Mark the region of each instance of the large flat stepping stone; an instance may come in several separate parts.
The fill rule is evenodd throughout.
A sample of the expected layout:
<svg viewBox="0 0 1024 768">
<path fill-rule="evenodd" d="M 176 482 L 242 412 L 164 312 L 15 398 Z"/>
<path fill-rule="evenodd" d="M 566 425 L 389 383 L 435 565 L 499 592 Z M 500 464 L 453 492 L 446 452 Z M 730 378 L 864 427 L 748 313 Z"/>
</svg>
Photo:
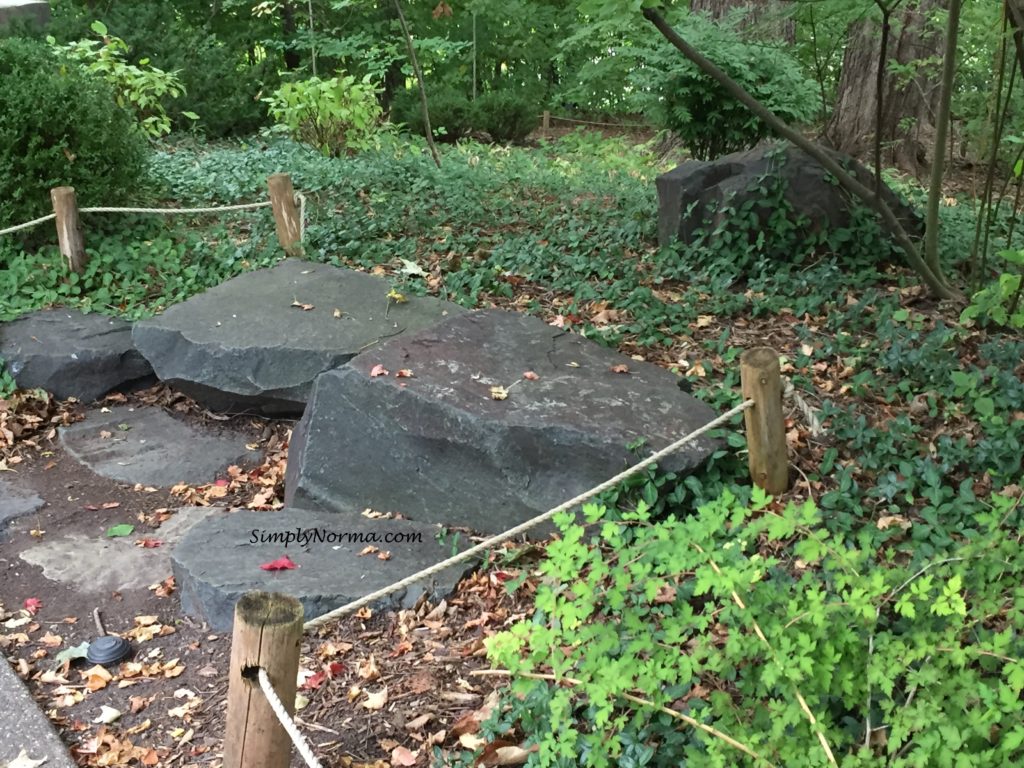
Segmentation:
<svg viewBox="0 0 1024 768">
<path fill-rule="evenodd" d="M 439 541 L 436 526 L 402 520 L 370 519 L 358 514 L 348 515 L 324 514 L 286 508 L 275 512 L 236 511 L 211 515 L 192 528 L 172 551 L 172 564 L 183 612 L 207 622 L 213 630 L 224 631 L 232 627 L 234 606 L 241 596 L 251 590 L 281 592 L 297 597 L 303 605 L 306 620 L 319 616 L 452 556 L 451 542 Z M 464 567 L 454 566 L 379 603 L 383 607 L 411 607 L 425 590 L 438 597 L 452 593 L 460 578 L 474 566 L 470 561 Z M 265 570 L 260 567 L 286 556 L 298 567 L 288 570 Z"/>
<path fill-rule="evenodd" d="M 131 337 L 131 325 L 123 320 L 98 314 L 86 314 L 70 309 L 50 309 L 31 313 L 11 322 L 0 324 L 0 357 L 20 388 L 27 389 L 41 388 L 61 399 L 75 397 L 85 402 L 93 401 L 112 391 L 153 374 L 150 364 L 134 349 Z"/>
<path fill-rule="evenodd" d="M 211 431 L 194 426 L 174 418 L 158 408 L 117 407 L 90 412 L 85 420 L 59 430 L 61 444 L 70 455 L 100 476 L 127 483 L 167 487 L 182 483 L 197 485 L 211 482 L 231 464 L 251 464 L 259 461 L 260 453 L 246 449 L 244 436 L 236 433 Z"/>
<path fill-rule="evenodd" d="M 171 548 L 195 525 L 209 515 L 219 513 L 214 507 L 183 507 L 156 530 L 138 528 L 128 536 L 113 538 L 105 537 L 105 529 L 99 526 L 94 536 L 75 533 L 58 538 L 47 538 L 21 552 L 19 557 L 27 563 L 40 567 L 45 578 L 74 587 L 78 591 L 108 594 L 112 592 L 146 588 L 167 578 L 172 574 L 170 556 Z M 137 546 L 135 542 L 144 538 L 160 541 L 160 546 L 150 548 Z"/>
<path fill-rule="evenodd" d="M 388 302 L 389 281 L 360 272 L 288 258 L 275 267 L 243 274 L 168 309 L 161 315 L 138 323 L 134 330 L 134 343 L 152 364 L 160 380 L 171 383 L 213 409 L 224 410 L 256 409 L 269 413 L 300 413 L 307 401 L 312 382 L 318 374 L 343 364 L 360 352 L 386 338 L 428 327 L 447 316 L 464 312 L 459 306 L 432 298 L 409 297 L 405 303 Z"/>
<path fill-rule="evenodd" d="M 394 339 L 317 378 L 307 411 L 293 433 L 286 479 L 286 505 L 330 511 L 374 510 L 399 513 L 411 519 L 490 532 L 504 531 L 600 483 L 638 460 L 626 446 L 644 438 L 643 456 L 661 448 L 716 417 L 713 410 L 680 390 L 676 376 L 652 364 L 637 362 L 582 337 L 554 328 L 533 317 L 488 309 L 457 317 L 432 329 Z M 703 437 L 661 462 L 666 470 L 686 473 L 706 460 L 717 443 Z M 507 398 L 493 399 L 491 387 L 505 387 Z"/>
<path fill-rule="evenodd" d="M 4 539 L 7 525 L 14 520 L 37 511 L 45 505 L 45 501 L 33 492 L 20 488 L 0 477 L 0 542 Z"/>
</svg>

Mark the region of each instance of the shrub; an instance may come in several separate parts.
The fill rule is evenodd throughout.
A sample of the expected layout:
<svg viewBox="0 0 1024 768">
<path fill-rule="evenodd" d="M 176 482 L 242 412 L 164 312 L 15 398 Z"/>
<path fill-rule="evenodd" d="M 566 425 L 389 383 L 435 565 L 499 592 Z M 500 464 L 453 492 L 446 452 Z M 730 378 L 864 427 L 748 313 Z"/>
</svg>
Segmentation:
<svg viewBox="0 0 1024 768">
<path fill-rule="evenodd" d="M 523 94 L 506 90 L 498 90 L 483 94 L 475 103 L 476 115 L 476 127 L 487 132 L 496 143 L 522 142 L 538 126 L 540 119 L 535 103 Z"/>
<path fill-rule="evenodd" d="M 0 39 L 0 224 L 16 223 L 50 212 L 49 189 L 64 185 L 74 186 L 82 205 L 115 204 L 123 202 L 142 178 L 145 166 L 146 140 L 129 113 L 117 105 L 111 86 L 51 52 L 45 43 L 17 38 Z"/>
<path fill-rule="evenodd" d="M 439 142 L 453 143 L 464 137 L 474 128 L 474 103 L 462 93 L 452 88 L 443 88 L 428 93 L 429 116 L 434 137 Z M 424 135 L 424 123 L 418 90 L 407 90 L 397 96 L 392 107 L 391 121 L 404 124 L 410 132 L 420 135 Z"/>
<path fill-rule="evenodd" d="M 165 101 L 183 96 L 184 88 L 175 72 L 167 72 L 152 66 L 146 58 L 137 65 L 129 63 L 127 59 L 128 45 L 121 38 L 109 35 L 106 25 L 96 20 L 90 29 L 103 40 L 83 39 L 59 46 L 53 37 L 46 38 L 57 53 L 77 62 L 88 72 L 102 77 L 114 90 L 118 105 L 133 110 L 144 132 L 155 139 L 171 132 L 171 120 L 165 108 Z M 197 115 L 190 113 L 187 117 L 198 120 Z"/>
<path fill-rule="evenodd" d="M 357 82 L 353 76 L 340 75 L 326 80 L 316 77 L 300 81 L 285 83 L 270 97 L 264 100 L 270 105 L 270 115 L 298 140 L 316 147 L 325 155 L 333 156 L 371 148 L 380 129 L 382 110 L 376 98 L 375 89 L 367 82 Z"/>
<path fill-rule="evenodd" d="M 493 662 L 522 675 L 492 721 L 490 735 L 518 722 L 528 742 L 539 746 L 526 765 L 566 768 L 578 766 L 825 766 L 824 741 L 844 766 L 1013 765 L 1023 759 L 1024 669 L 1017 640 L 1024 625 L 1019 602 L 1024 561 L 1016 541 L 1022 518 L 1012 497 L 991 496 L 989 510 L 978 513 L 979 536 L 957 542 L 954 557 L 932 550 L 913 563 L 901 558 L 879 563 L 874 547 L 827 532 L 813 503 L 781 508 L 755 488 L 749 506 L 727 492 L 688 519 L 654 522 L 643 504 L 614 522 L 593 504 L 584 508 L 586 527 L 565 512 L 556 521 L 563 533 L 548 549 L 536 598 L 536 616 L 486 641 Z"/>
<path fill-rule="evenodd" d="M 698 159 L 709 159 L 732 152 L 750 148 L 769 135 L 767 126 L 690 62 L 677 57 L 672 73 L 661 83 L 663 123 L 678 135 L 687 149 Z M 699 50 L 766 107 L 789 124 L 800 124 L 812 119 L 816 105 L 813 82 L 804 76 L 797 61 L 784 50 L 757 42 L 744 42 L 730 29 L 717 26 L 700 16 L 692 16 L 685 24 L 684 36 Z"/>
</svg>

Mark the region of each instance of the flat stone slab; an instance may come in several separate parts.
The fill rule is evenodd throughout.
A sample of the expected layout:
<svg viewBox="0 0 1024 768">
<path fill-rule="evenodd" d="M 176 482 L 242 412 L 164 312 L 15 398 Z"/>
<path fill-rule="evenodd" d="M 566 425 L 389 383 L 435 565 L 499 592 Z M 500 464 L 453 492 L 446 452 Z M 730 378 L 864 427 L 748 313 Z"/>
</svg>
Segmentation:
<svg viewBox="0 0 1024 768">
<path fill-rule="evenodd" d="M 59 538 L 45 539 L 38 544 L 22 551 L 20 557 L 24 562 L 41 567 L 44 577 L 53 581 L 74 586 L 76 590 L 104 593 L 134 589 L 144 589 L 169 577 L 172 572 L 170 553 L 174 545 L 196 524 L 217 510 L 212 507 L 183 507 L 155 531 L 138 529 L 129 536 L 114 538 L 105 537 L 105 527 L 98 527 L 95 535 L 73 534 Z M 143 537 L 160 541 L 160 546 L 151 548 L 137 546 L 135 542 Z"/>
<path fill-rule="evenodd" d="M 261 454 L 245 449 L 245 439 L 242 435 L 226 432 L 218 434 L 193 426 L 174 418 L 158 408 L 118 407 L 90 412 L 85 420 L 59 430 L 61 444 L 70 455 L 100 476 L 128 483 L 167 487 L 182 483 L 196 485 L 211 482 L 230 465 L 252 464 L 259 460 Z"/>
<path fill-rule="evenodd" d="M 34 700 L 26 687 L 4 658 L 0 657 L 0 766 L 6 766 L 16 760 L 23 753 L 31 760 L 30 765 L 40 764 L 43 768 L 75 768 L 76 764 L 46 716 Z"/>
<path fill-rule="evenodd" d="M 274 512 L 239 511 L 214 513 L 193 527 L 172 551 L 172 565 L 184 613 L 207 622 L 217 632 L 232 627 L 235 602 L 250 590 L 281 592 L 297 597 L 303 604 L 306 620 L 319 616 L 452 556 L 451 541 L 438 542 L 439 527 L 402 520 L 370 519 L 358 514 L 347 515 L 327 514 L 285 508 Z M 381 602 L 382 607 L 411 607 L 425 590 L 436 596 L 448 595 L 474 563 L 470 562 L 463 567 L 451 567 L 429 580 Z M 263 570 L 260 566 L 287 555 L 297 567 L 290 570 Z M 387 553 L 387 559 L 381 559 L 378 554 Z"/>
<path fill-rule="evenodd" d="M 133 333 L 136 346 L 152 364 L 160 380 L 171 383 L 215 410 L 254 409 L 269 413 L 301 413 L 315 377 L 323 371 L 339 367 L 361 351 L 386 338 L 428 327 L 447 316 L 464 312 L 459 306 L 431 298 L 410 297 L 403 303 L 388 302 L 389 281 L 360 272 L 289 258 L 274 267 L 243 274 L 166 310 L 162 315 L 137 323 Z"/>
<path fill-rule="evenodd" d="M 308 408 L 293 434 L 286 478 L 286 505 L 328 511 L 376 510 L 399 513 L 410 519 L 493 532 L 504 531 L 606 480 L 638 460 L 626 446 L 644 438 L 643 456 L 661 448 L 716 417 L 715 411 L 678 389 L 678 377 L 652 364 L 637 362 L 589 340 L 522 314 L 486 310 L 456 317 L 432 329 L 394 339 L 317 378 Z M 712 439 L 701 438 L 662 462 L 664 470 L 686 473 L 703 463 L 717 445 Z M 491 387 L 505 387 L 507 399 L 492 399 Z M 382 365 L 390 375 L 374 375 Z M 395 376 L 402 369 L 412 377 Z"/>
<path fill-rule="evenodd" d="M 21 489 L 0 477 L 0 540 L 4 539 L 6 526 L 13 520 L 37 511 L 45 506 L 45 501 L 33 492 Z"/>
<path fill-rule="evenodd" d="M 148 363 L 134 348 L 131 337 L 131 325 L 123 320 L 98 314 L 86 314 L 70 309 L 51 309 L 30 313 L 11 322 L 0 324 L 0 357 L 20 388 L 27 389 L 41 388 L 61 399 L 75 397 L 85 402 L 96 400 L 110 391 L 151 375 L 152 370 Z"/>
</svg>

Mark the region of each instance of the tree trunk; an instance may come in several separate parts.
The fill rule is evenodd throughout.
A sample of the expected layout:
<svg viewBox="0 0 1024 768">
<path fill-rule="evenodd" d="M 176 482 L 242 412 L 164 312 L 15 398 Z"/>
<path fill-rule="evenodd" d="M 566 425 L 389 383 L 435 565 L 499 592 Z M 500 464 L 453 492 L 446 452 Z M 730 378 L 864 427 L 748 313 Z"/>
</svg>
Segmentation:
<svg viewBox="0 0 1024 768">
<path fill-rule="evenodd" d="M 888 47 L 887 66 L 883 78 L 881 136 L 884 162 L 921 177 L 929 167 L 934 148 L 935 120 L 940 92 L 939 69 L 943 46 L 943 34 L 932 18 L 934 10 L 948 8 L 948 0 L 913 0 L 893 13 L 893 27 Z M 835 148 L 853 155 L 862 155 L 872 148 L 876 131 L 877 79 L 881 32 L 877 21 L 865 19 L 850 25 L 839 84 L 836 107 L 824 131 Z M 914 74 L 909 76 L 904 71 L 911 64 Z"/>
<path fill-rule="evenodd" d="M 300 53 L 292 48 L 296 31 L 296 23 L 293 9 L 290 2 L 283 2 L 280 9 L 282 29 L 282 35 L 285 46 L 283 56 L 286 69 L 291 70 L 298 69 L 301 63 Z"/>
<path fill-rule="evenodd" d="M 691 0 L 691 11 L 704 13 L 717 22 L 743 11 L 740 29 L 751 36 L 763 39 L 782 40 L 791 44 L 795 42 L 795 24 L 793 18 L 788 13 L 785 0 Z"/>
</svg>

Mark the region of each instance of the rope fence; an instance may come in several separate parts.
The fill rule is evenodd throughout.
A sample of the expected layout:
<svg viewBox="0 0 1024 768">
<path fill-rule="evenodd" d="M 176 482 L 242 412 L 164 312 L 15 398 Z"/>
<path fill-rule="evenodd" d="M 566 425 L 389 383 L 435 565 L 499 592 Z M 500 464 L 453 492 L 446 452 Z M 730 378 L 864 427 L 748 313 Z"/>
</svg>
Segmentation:
<svg viewBox="0 0 1024 768">
<path fill-rule="evenodd" d="M 632 129 L 646 129 L 651 126 L 640 123 L 617 123 L 585 120 L 553 115 L 548 111 L 544 111 L 541 116 L 542 120 L 542 128 L 545 132 L 549 130 L 551 121 L 563 122 L 581 125 L 587 125 L 601 127 Z"/>
<path fill-rule="evenodd" d="M 74 188 L 60 187 L 50 190 L 54 212 L 30 221 L 0 229 L 0 236 L 6 235 L 29 229 L 55 219 L 60 249 L 72 272 L 82 273 L 87 260 L 79 215 L 89 213 L 107 213 L 152 215 L 209 214 L 260 209 L 268 207 L 273 209 L 279 243 L 289 255 L 298 255 L 305 237 L 306 221 L 306 197 L 301 193 L 296 193 L 288 174 L 277 173 L 268 178 L 269 199 L 265 201 L 215 206 L 169 208 L 165 207 L 122 207 L 100 206 L 78 208 Z"/>
<path fill-rule="evenodd" d="M 229 675 L 228 734 L 238 738 L 225 742 L 224 768 L 288 768 L 292 745 L 310 768 L 320 768 L 320 764 L 292 718 L 294 707 L 282 702 L 293 702 L 302 634 L 313 631 L 457 565 L 463 564 L 615 487 L 742 413 L 746 430 L 749 468 L 753 482 L 773 494 L 783 493 L 788 487 L 788 460 L 783 409 L 784 392 L 778 354 L 770 348 L 746 350 L 741 357 L 742 402 L 708 422 L 606 480 L 543 513 L 448 558 L 320 616 L 303 622 L 304 609 L 296 597 L 258 592 L 246 593 L 236 606 L 232 645 L 232 668 Z M 254 686 L 245 687 L 244 678 L 256 670 L 263 698 L 253 698 Z M 257 612 L 252 609 L 266 600 L 266 605 Z M 271 682 L 271 677 L 280 681 L 276 691 Z M 787 400 L 795 396 L 789 383 Z"/>
</svg>

